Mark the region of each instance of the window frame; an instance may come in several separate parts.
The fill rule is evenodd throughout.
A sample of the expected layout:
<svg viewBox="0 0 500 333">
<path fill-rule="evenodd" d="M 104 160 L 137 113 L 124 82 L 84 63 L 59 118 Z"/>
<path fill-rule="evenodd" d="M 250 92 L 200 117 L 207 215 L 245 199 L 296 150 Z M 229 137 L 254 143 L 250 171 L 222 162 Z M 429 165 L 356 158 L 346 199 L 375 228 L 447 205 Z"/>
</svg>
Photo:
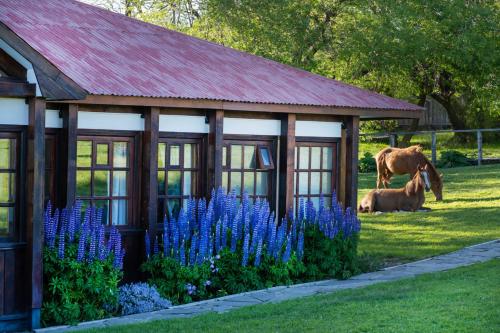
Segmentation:
<svg viewBox="0 0 500 333">
<path fill-rule="evenodd" d="M 222 178 L 224 178 L 224 173 L 228 173 L 227 180 L 227 191 L 231 191 L 231 179 L 230 172 L 241 172 L 241 186 L 242 190 L 241 194 L 236 194 L 239 199 L 244 191 L 244 176 L 245 172 L 254 172 L 254 179 L 253 194 L 249 194 L 249 198 L 253 200 L 257 198 L 263 198 L 267 199 L 272 209 L 276 206 L 276 188 L 277 174 L 278 170 L 274 166 L 274 162 L 271 168 L 260 168 L 259 161 L 259 147 L 263 146 L 268 148 L 270 154 L 271 162 L 278 158 L 277 153 L 278 136 L 240 135 L 232 134 L 223 136 L 222 155 L 226 150 L 226 156 L 222 156 L 224 162 L 225 159 L 226 164 L 222 163 Z M 255 148 L 255 169 L 248 169 L 244 167 L 244 149 L 242 149 L 242 164 L 241 168 L 232 168 L 230 164 L 231 150 L 231 145 L 253 145 Z M 257 186 L 257 172 L 265 172 L 268 174 L 267 195 L 256 195 Z"/>
<path fill-rule="evenodd" d="M 79 167 L 77 163 L 78 155 L 75 161 L 75 178 L 79 170 L 89 170 L 91 175 L 90 196 L 79 196 L 75 189 L 75 199 L 78 200 L 90 201 L 92 203 L 96 200 L 105 200 L 109 201 L 109 220 L 105 228 L 116 227 L 122 229 L 134 228 L 140 226 L 140 222 L 137 218 L 139 209 L 138 205 L 140 196 L 139 185 L 140 178 L 136 174 L 141 171 L 138 164 L 140 160 L 140 154 L 139 133 L 131 131 L 78 130 L 77 134 L 76 145 L 78 145 L 78 141 L 92 141 L 91 167 Z M 127 196 L 112 196 L 112 177 L 110 174 L 110 188 L 109 186 L 110 195 L 106 196 L 97 196 L 93 195 L 94 170 L 101 171 L 107 170 L 112 171 L 128 171 L 127 184 Z M 128 167 L 112 167 L 111 152 L 113 148 L 112 142 L 128 142 Z M 112 200 L 127 200 L 127 220 L 125 224 L 112 224 Z M 96 148 L 99 143 L 108 143 L 108 166 L 101 165 L 97 165 L 97 153 Z"/>
<path fill-rule="evenodd" d="M 183 207 L 183 201 L 190 197 L 201 197 L 205 195 L 204 191 L 206 178 L 206 146 L 207 134 L 203 133 L 185 133 L 163 132 L 159 132 L 158 145 L 165 142 L 167 149 L 165 155 L 165 165 L 161 169 L 158 165 L 158 158 L 156 162 L 157 164 L 157 176 L 161 171 L 165 173 L 164 178 L 165 194 L 160 194 L 158 190 L 156 201 L 158 205 L 157 219 L 158 223 L 162 223 L 167 210 L 166 202 L 170 199 L 176 199 L 180 200 L 180 207 Z M 170 149 L 167 147 L 178 144 L 180 145 L 189 144 L 198 144 L 197 159 L 197 167 L 184 168 L 184 149 L 180 149 L 179 154 L 179 165 L 170 165 Z M 181 195 L 168 195 L 168 170 L 177 171 L 181 171 Z M 195 194 L 190 196 L 184 195 L 184 179 L 183 175 L 185 171 L 197 172 L 197 182 L 194 190 Z M 160 153 L 159 147 L 157 147 L 158 157 Z M 160 200 L 163 200 L 163 207 L 160 203 Z"/>
<path fill-rule="evenodd" d="M 323 195 L 330 199 L 334 190 L 338 194 L 339 185 L 340 169 L 339 158 L 341 138 L 296 137 L 296 143 L 295 148 L 298 152 L 294 157 L 294 192 L 293 197 L 295 209 L 295 213 L 299 206 L 300 198 L 304 198 L 308 200 L 312 198 L 320 198 L 323 192 L 323 186 L 321 178 L 320 180 L 320 189 L 319 194 L 311 194 L 311 172 L 317 172 L 321 173 L 329 171 L 331 172 L 331 190 L 329 195 Z M 331 170 L 323 169 L 323 155 L 321 152 L 320 156 L 319 169 L 312 169 L 311 166 L 311 147 L 330 147 L 333 149 L 332 154 L 332 166 Z M 309 147 L 308 169 L 303 169 L 299 168 L 300 154 L 300 147 Z M 307 194 L 299 194 L 300 172 L 308 172 L 308 187 Z"/>
</svg>

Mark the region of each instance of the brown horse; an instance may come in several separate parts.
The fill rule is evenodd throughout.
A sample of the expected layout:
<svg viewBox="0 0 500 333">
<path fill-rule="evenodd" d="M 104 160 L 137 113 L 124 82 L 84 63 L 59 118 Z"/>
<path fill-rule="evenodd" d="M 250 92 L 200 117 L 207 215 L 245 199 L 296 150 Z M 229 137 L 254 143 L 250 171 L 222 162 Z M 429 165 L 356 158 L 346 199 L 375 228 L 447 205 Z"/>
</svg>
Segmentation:
<svg viewBox="0 0 500 333">
<path fill-rule="evenodd" d="M 367 212 L 371 213 L 377 211 L 385 212 L 400 211 L 415 211 L 421 209 L 425 201 L 424 188 L 427 193 L 430 189 L 430 183 L 428 169 L 430 164 L 427 164 L 423 168 L 417 165 L 417 171 L 412 179 L 408 182 L 404 188 L 398 189 L 379 189 L 372 190 L 367 194 L 362 199 L 358 209 L 361 213 Z"/>
<path fill-rule="evenodd" d="M 431 189 L 435 196 L 437 201 L 441 201 L 443 199 L 442 192 L 443 186 L 442 175 L 440 175 L 432 164 L 422 152 L 422 146 L 411 146 L 407 148 L 386 148 L 380 151 L 375 157 L 377 168 L 377 188 L 380 188 L 382 183 L 386 189 L 390 182 L 390 178 L 395 174 L 399 175 L 406 174 L 410 174 L 410 177 L 413 177 L 417 171 L 417 167 L 420 165 L 427 165 L 431 183 Z"/>
</svg>

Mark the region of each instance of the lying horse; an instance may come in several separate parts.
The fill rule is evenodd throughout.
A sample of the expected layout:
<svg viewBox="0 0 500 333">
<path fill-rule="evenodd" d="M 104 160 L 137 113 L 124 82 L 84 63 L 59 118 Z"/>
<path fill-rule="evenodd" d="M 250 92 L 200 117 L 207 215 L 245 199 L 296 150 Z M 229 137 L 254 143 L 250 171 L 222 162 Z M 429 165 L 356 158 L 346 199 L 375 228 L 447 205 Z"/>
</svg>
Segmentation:
<svg viewBox="0 0 500 333">
<path fill-rule="evenodd" d="M 431 189 L 435 196 L 437 201 L 441 201 L 443 199 L 442 194 L 443 184 L 442 177 L 431 163 L 422 152 L 422 147 L 418 146 L 411 146 L 407 148 L 386 148 L 380 151 L 375 157 L 377 168 L 377 188 L 379 189 L 383 183 L 385 189 L 390 182 L 390 178 L 395 174 L 400 175 L 409 173 L 412 178 L 417 171 L 417 167 L 427 165 L 431 184 Z"/>
<path fill-rule="evenodd" d="M 389 212 L 397 210 L 408 211 L 415 211 L 421 209 L 425 201 L 424 188 L 427 193 L 430 189 L 430 183 L 428 169 L 429 164 L 427 164 L 423 168 L 417 165 L 417 171 L 412 180 L 409 181 L 404 188 L 398 189 L 376 189 L 371 191 L 362 199 L 358 209 L 361 213 L 367 212 L 371 213 L 375 211 Z"/>
</svg>

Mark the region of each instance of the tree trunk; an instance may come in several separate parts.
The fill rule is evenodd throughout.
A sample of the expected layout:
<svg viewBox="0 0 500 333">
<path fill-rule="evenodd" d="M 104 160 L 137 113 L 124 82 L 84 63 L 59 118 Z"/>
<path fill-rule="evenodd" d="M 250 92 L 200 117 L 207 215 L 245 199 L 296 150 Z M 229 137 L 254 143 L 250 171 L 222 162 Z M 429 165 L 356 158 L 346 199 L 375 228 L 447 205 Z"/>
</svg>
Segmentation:
<svg viewBox="0 0 500 333">
<path fill-rule="evenodd" d="M 405 134 L 401 140 L 400 141 L 398 145 L 400 148 L 404 148 L 410 146 L 410 142 L 413 136 L 413 134 Z M 413 132 L 417 131 L 420 119 L 413 119 L 410 126 L 409 132 Z M 423 107 L 425 104 L 427 96 L 426 94 L 421 94 L 419 98 L 419 100 L 418 105 Z"/>
</svg>

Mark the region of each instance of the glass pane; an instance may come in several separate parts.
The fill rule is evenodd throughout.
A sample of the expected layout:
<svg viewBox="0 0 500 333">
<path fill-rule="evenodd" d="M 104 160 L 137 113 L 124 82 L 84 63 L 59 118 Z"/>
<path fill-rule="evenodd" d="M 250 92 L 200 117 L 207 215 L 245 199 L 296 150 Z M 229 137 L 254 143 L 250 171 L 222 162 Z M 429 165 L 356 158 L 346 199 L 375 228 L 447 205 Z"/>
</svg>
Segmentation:
<svg viewBox="0 0 500 333">
<path fill-rule="evenodd" d="M 90 167 L 92 163 L 92 142 L 90 141 L 78 141 L 77 144 L 77 167 Z"/>
<path fill-rule="evenodd" d="M 242 167 L 242 160 L 241 162 L 242 156 L 242 146 L 240 145 L 231 145 L 231 160 L 230 158 L 231 168 L 234 169 L 238 169 Z"/>
<path fill-rule="evenodd" d="M 322 194 L 330 194 L 331 192 L 332 183 L 331 182 L 331 173 L 329 172 L 323 172 L 322 175 Z"/>
<path fill-rule="evenodd" d="M 166 143 L 159 143 L 158 146 L 158 168 L 165 168 L 166 156 Z"/>
<path fill-rule="evenodd" d="M 244 168 L 247 169 L 254 169 L 255 167 L 255 146 L 244 146 Z"/>
<path fill-rule="evenodd" d="M 311 150 L 311 169 L 320 169 L 320 165 L 321 161 L 320 159 L 321 157 L 321 147 L 312 147 Z"/>
<path fill-rule="evenodd" d="M 222 175 L 222 186 L 227 192 L 228 190 L 228 172 L 223 172 Z"/>
<path fill-rule="evenodd" d="M 102 224 L 104 224 L 108 225 L 109 223 L 109 201 L 107 200 L 94 200 L 93 203 L 94 206 L 99 209 L 101 208 L 103 209 L 102 220 Z"/>
<path fill-rule="evenodd" d="M 96 160 L 96 164 L 101 165 L 107 165 L 109 164 L 108 155 L 109 151 L 108 153 L 109 148 L 108 144 L 97 144 L 97 150 L 96 155 L 97 153 Z"/>
<path fill-rule="evenodd" d="M 241 173 L 239 172 L 231 172 L 230 178 L 231 182 L 231 190 L 235 190 L 237 195 L 240 195 L 241 193 Z"/>
<path fill-rule="evenodd" d="M 0 202 L 3 203 L 10 203 L 15 201 L 15 174 L 13 173 L 0 173 Z"/>
<path fill-rule="evenodd" d="M 0 207 L 0 236 L 8 236 L 9 232 L 9 226 L 13 224 L 14 218 L 14 207 Z"/>
<path fill-rule="evenodd" d="M 187 171 L 185 173 L 184 171 L 184 176 L 183 191 L 183 195 L 187 196 L 192 194 L 191 190 L 192 188 L 192 176 L 191 172 Z"/>
<path fill-rule="evenodd" d="M 268 194 L 268 172 L 257 172 L 256 187 L 256 195 L 261 196 L 267 196 Z"/>
<path fill-rule="evenodd" d="M 172 166 L 179 166 L 180 164 L 180 149 L 179 145 L 173 145 L 171 146 L 170 147 L 170 155 L 169 164 Z"/>
<path fill-rule="evenodd" d="M 192 168 L 193 162 L 193 153 L 194 153 L 193 149 L 192 144 L 184 144 L 184 167 L 187 168 Z"/>
<path fill-rule="evenodd" d="M 313 204 L 316 209 L 320 208 L 319 207 L 319 197 L 311 197 L 310 200 Z"/>
<path fill-rule="evenodd" d="M 255 177 L 254 172 L 245 172 L 244 175 L 244 191 L 246 191 L 249 195 L 253 195 L 254 191 L 254 183 Z"/>
<path fill-rule="evenodd" d="M 123 225 L 127 224 L 127 200 L 113 200 L 112 203 L 112 224 L 115 225 Z"/>
<path fill-rule="evenodd" d="M 227 147 L 224 146 L 222 150 L 222 165 L 225 166 L 227 165 Z"/>
<path fill-rule="evenodd" d="M 13 139 L 0 139 L 0 168 L 5 169 L 11 168 L 15 168 L 15 140 Z"/>
<path fill-rule="evenodd" d="M 181 195 L 181 172 L 179 171 L 168 171 L 167 178 L 168 176 L 168 181 L 167 194 L 170 195 Z"/>
<path fill-rule="evenodd" d="M 77 170 L 76 191 L 76 195 L 79 196 L 90 196 L 91 194 L 90 183 L 91 185 L 91 171 L 81 170 Z"/>
<path fill-rule="evenodd" d="M 311 172 L 311 177 L 310 194 L 320 194 L 320 172 Z"/>
<path fill-rule="evenodd" d="M 91 203 L 90 204 L 90 200 L 84 200 L 78 199 L 82 202 L 81 211 L 82 216 L 84 216 L 85 210 L 86 212 L 87 207 L 90 207 Z"/>
<path fill-rule="evenodd" d="M 180 210 L 180 199 L 169 199 L 167 202 L 167 210 L 170 216 L 177 217 Z"/>
<path fill-rule="evenodd" d="M 95 196 L 109 196 L 110 194 L 110 171 L 104 170 L 100 170 L 98 171 L 94 171 L 93 187 L 94 195 Z"/>
<path fill-rule="evenodd" d="M 263 167 L 270 167 L 271 165 L 271 161 L 269 149 L 266 147 L 262 147 L 261 146 L 260 151 Z"/>
<path fill-rule="evenodd" d="M 127 171 L 114 171 L 113 174 L 113 196 L 127 196 Z"/>
<path fill-rule="evenodd" d="M 127 167 L 128 165 L 128 146 L 127 142 L 114 142 L 113 145 L 113 166 L 116 167 Z"/>
<path fill-rule="evenodd" d="M 300 154 L 299 168 L 302 169 L 309 169 L 309 147 L 300 147 L 299 156 Z"/>
<path fill-rule="evenodd" d="M 158 195 L 165 195 L 165 171 L 159 171 L 158 174 Z"/>
<path fill-rule="evenodd" d="M 324 169 L 331 170 L 332 168 L 333 150 L 331 147 L 323 147 L 323 155 L 322 168 Z"/>
<path fill-rule="evenodd" d="M 299 194 L 308 194 L 308 173 L 306 172 L 300 172 L 299 175 Z"/>
</svg>

